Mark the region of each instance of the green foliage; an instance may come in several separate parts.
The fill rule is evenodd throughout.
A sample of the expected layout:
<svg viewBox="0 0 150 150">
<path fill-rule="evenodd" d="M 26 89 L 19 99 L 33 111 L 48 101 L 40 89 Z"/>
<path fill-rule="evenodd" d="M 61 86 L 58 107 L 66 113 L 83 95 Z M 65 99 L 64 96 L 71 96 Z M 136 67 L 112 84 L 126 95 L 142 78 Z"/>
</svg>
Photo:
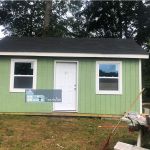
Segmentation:
<svg viewBox="0 0 150 150">
<path fill-rule="evenodd" d="M 27 1 L 29 0 L 21 1 L 15 1 L 11 0 L 13 1 L 1 1 L 0 4 L 0 25 L 3 25 L 8 32 L 9 32 L 11 36 L 42 36 L 43 32 L 44 16 L 45 6 L 45 2 L 43 1 Z M 50 20 L 49 28 L 49 32 L 48 36 L 66 36 L 70 33 L 69 28 L 70 24 L 74 24 L 70 21 L 72 21 L 73 16 L 69 17 L 67 17 L 67 13 L 70 12 L 71 14 L 70 10 L 74 13 L 82 6 L 80 2 L 70 1 L 72 2 L 57 0 L 59 1 L 53 1 L 52 16 Z"/>
<path fill-rule="evenodd" d="M 116 38 L 134 38 L 139 42 L 137 43 L 141 44 L 146 41 L 148 36 L 149 36 L 150 30 L 148 33 L 147 26 L 145 26 L 149 23 L 147 21 L 148 15 L 147 15 L 150 10 L 150 8 L 144 4 L 143 3 L 142 1 L 89 1 L 86 8 L 85 8 L 81 14 L 81 15 L 85 17 L 85 21 L 84 26 L 86 29 L 90 37 L 95 37 Z"/>
<path fill-rule="evenodd" d="M 48 36 L 69 37 L 88 37 L 125 38 L 135 38 L 139 44 L 142 44 L 150 38 L 150 18 L 148 18 L 150 11 L 149 1 L 145 4 L 141 1 L 78 1 L 74 0 L 69 2 L 70 1 L 55 0 L 57 1 L 53 1 L 52 8 L 52 14 L 49 25 L 49 31 Z M 13 36 L 42 36 L 43 32 L 44 16 L 45 6 L 45 2 L 40 0 L 36 1 L 27 1 L 29 0 L 21 1 L 10 1 L 0 1 L 0 25 L 3 25 L 9 33 Z"/>
<path fill-rule="evenodd" d="M 33 36 L 35 35 L 40 36 L 42 32 L 43 15 L 44 15 L 43 11 L 41 11 L 41 8 L 45 7 L 44 6 L 42 2 L 36 1 L 32 2 L 26 1 L 2 1 L 1 4 L 1 13 L 4 15 L 1 15 L 0 24 L 4 26 L 10 33 L 12 36 Z"/>
</svg>

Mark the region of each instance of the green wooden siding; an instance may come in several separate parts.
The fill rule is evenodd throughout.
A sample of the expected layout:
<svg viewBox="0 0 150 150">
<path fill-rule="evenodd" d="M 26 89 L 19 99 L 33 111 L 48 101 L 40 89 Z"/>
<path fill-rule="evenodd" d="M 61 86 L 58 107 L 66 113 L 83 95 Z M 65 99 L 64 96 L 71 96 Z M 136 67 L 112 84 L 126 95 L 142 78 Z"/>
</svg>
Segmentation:
<svg viewBox="0 0 150 150">
<path fill-rule="evenodd" d="M 79 63 L 79 97 L 78 112 L 83 113 L 88 113 L 109 114 L 122 114 L 127 111 L 130 106 L 131 103 L 136 97 L 139 92 L 139 60 L 128 59 L 124 59 L 122 62 L 122 81 L 123 79 L 122 85 L 123 91 L 121 95 L 112 95 L 96 94 L 96 88 L 95 84 L 96 76 L 96 61 L 95 59 L 81 59 Z M 139 111 L 139 102 L 137 102 L 137 104 L 133 109 L 133 111 Z M 98 61 L 101 59 L 96 60 Z"/>
<path fill-rule="evenodd" d="M 91 59 L 81 58 L 79 59 L 71 59 L 79 61 L 78 78 L 78 113 L 86 113 L 109 114 L 121 114 L 129 108 L 131 101 L 133 101 L 139 92 L 139 60 L 135 59 L 124 59 L 122 62 L 123 95 L 104 95 L 96 94 L 95 78 L 96 76 L 96 61 L 100 61 L 102 59 Z M 52 102 L 46 103 L 31 103 L 33 102 L 27 103 L 25 101 L 25 93 L 13 93 L 9 92 L 10 73 L 10 69 L 11 57 L 0 57 L 0 73 L 1 71 L 0 78 L 0 112 L 52 112 Z M 37 57 L 37 64 L 37 88 L 42 89 L 52 89 L 54 81 L 54 58 L 44 57 Z M 139 111 L 139 102 L 133 110 Z M 67 60 L 64 57 L 63 60 Z"/>
<path fill-rule="evenodd" d="M 25 93 L 21 93 L 9 92 L 9 88 L 10 84 L 9 85 L 10 79 L 10 68 L 11 58 L 6 57 L 2 57 L 1 59 L 0 57 L 0 73 L 1 71 L 0 78 L 0 112 L 50 112 L 52 109 L 52 103 L 31 103 L 33 102 L 27 103 L 25 101 Z M 37 61 L 37 88 L 43 89 L 46 88 L 50 89 L 53 88 L 53 60 L 49 58 L 38 58 Z"/>
</svg>

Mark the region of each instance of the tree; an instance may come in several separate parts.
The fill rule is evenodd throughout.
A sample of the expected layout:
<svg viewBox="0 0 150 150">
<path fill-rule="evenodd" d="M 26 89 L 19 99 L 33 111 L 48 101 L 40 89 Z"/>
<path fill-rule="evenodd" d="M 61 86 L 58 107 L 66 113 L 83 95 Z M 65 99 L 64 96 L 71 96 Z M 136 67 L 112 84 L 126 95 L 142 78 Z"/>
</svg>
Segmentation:
<svg viewBox="0 0 150 150">
<path fill-rule="evenodd" d="M 89 1 L 87 2 L 87 6 L 80 14 L 80 16 L 85 17 L 83 24 L 85 29 L 88 34 L 89 37 L 94 37 L 115 38 L 134 38 L 141 45 L 147 40 L 150 34 L 150 29 L 148 32 L 147 26 L 149 29 L 149 24 L 147 20 L 150 12 L 150 7 L 149 7 L 141 1 Z"/>
<path fill-rule="evenodd" d="M 78 10 L 74 8 L 81 7 L 83 6 L 79 5 L 80 2 L 71 1 L 71 2 L 67 1 L 63 1 L 59 0 L 55 1 L 44 1 L 27 1 L 29 0 L 21 1 L 15 1 L 11 0 L 13 1 L 1 1 L 0 4 L 0 25 L 3 25 L 8 32 L 9 32 L 11 36 L 43 36 L 41 35 L 45 34 L 48 36 L 57 36 L 61 37 L 68 36 L 72 36 L 72 29 L 71 25 L 73 25 L 73 16 L 68 17 L 67 15 L 68 11 L 71 14 L 70 10 L 74 11 L 73 13 Z M 47 8 L 46 10 L 45 12 L 45 8 Z"/>
<path fill-rule="evenodd" d="M 147 9 L 145 4 L 141 1 L 139 1 L 138 3 L 137 1 L 135 12 L 136 16 L 135 17 L 135 25 L 134 23 L 136 30 L 136 36 L 135 38 L 137 42 L 141 45 L 148 40 L 148 37 L 150 33 L 150 30 L 149 33 L 147 29 L 145 29 L 149 26 L 146 25 L 147 20 L 149 15 L 147 13 L 148 9 Z"/>
<path fill-rule="evenodd" d="M 41 36 L 42 32 L 43 24 L 43 20 L 44 12 L 40 10 L 45 8 L 44 7 L 43 2 L 37 1 L 32 2 L 30 1 L 1 1 L 0 10 L 0 24 L 4 26 L 6 30 L 10 33 L 11 36 Z"/>
</svg>

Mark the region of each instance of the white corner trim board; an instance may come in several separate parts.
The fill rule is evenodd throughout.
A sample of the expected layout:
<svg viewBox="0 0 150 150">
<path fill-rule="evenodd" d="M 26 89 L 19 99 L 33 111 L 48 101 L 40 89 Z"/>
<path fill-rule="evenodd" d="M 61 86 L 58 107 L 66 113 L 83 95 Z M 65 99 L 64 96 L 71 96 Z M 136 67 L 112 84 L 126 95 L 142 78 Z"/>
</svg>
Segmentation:
<svg viewBox="0 0 150 150">
<path fill-rule="evenodd" d="M 141 58 L 139 61 L 139 92 L 143 91 L 142 90 L 142 69 Z M 140 114 L 142 114 L 142 93 L 140 96 Z"/>
<path fill-rule="evenodd" d="M 147 55 L 133 54 L 99 54 L 93 53 L 95 54 L 91 53 L 55 53 L 51 52 L 53 53 L 45 52 L 0 52 L 0 55 L 3 56 L 43 56 L 47 57 L 45 56 L 50 57 L 48 56 L 55 57 L 82 57 L 97 58 L 133 58 L 144 59 L 148 59 L 149 57 L 148 53 Z"/>
</svg>

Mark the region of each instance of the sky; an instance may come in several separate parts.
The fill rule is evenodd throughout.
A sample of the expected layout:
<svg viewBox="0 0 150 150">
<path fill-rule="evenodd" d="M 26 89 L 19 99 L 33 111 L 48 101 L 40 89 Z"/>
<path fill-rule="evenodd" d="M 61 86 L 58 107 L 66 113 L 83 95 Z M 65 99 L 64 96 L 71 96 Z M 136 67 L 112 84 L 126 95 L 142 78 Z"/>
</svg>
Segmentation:
<svg viewBox="0 0 150 150">
<path fill-rule="evenodd" d="M 5 36 L 2 31 L 3 27 L 4 26 L 0 26 L 0 39 L 4 37 Z"/>
<path fill-rule="evenodd" d="M 99 69 L 103 71 L 104 72 L 108 73 L 113 72 L 118 72 L 118 65 L 116 64 L 100 64 Z"/>
</svg>

